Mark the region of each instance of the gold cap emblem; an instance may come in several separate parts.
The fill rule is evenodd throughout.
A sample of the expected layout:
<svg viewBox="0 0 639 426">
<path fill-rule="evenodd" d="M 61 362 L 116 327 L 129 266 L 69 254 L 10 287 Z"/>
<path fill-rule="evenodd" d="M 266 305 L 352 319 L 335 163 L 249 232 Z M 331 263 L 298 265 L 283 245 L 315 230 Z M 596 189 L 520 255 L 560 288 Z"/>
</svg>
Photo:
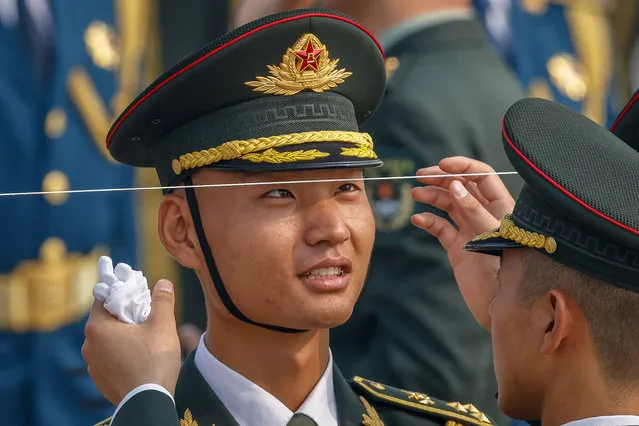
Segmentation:
<svg viewBox="0 0 639 426">
<path fill-rule="evenodd" d="M 263 92 L 269 94 L 291 96 L 305 89 L 321 92 L 329 90 L 344 82 L 344 79 L 353 74 L 343 69 L 337 69 L 338 59 L 329 59 L 329 53 L 325 45 L 320 42 L 319 38 L 309 32 L 299 38 L 292 47 L 288 48 L 279 66 L 273 65 L 267 65 L 270 76 L 258 76 L 255 81 L 249 81 L 244 83 L 255 91 Z"/>
</svg>

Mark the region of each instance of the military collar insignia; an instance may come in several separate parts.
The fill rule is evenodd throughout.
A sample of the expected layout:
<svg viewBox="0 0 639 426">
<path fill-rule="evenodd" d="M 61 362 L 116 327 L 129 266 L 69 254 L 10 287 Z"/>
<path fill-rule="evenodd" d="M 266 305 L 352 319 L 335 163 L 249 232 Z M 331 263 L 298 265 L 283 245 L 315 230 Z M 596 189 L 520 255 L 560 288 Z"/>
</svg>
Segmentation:
<svg viewBox="0 0 639 426">
<path fill-rule="evenodd" d="M 330 59 L 328 50 L 318 37 L 311 33 L 306 33 L 299 38 L 285 53 L 279 66 L 275 65 L 266 65 L 270 75 L 266 77 L 260 76 L 256 77 L 256 81 L 249 81 L 244 83 L 255 91 L 263 92 L 267 94 L 291 96 L 304 90 L 311 90 L 315 92 L 323 92 L 335 87 L 353 74 L 345 69 L 337 69 L 338 59 Z"/>
<path fill-rule="evenodd" d="M 198 426 L 198 424 L 196 420 L 194 420 L 191 411 L 188 409 L 186 409 L 184 415 L 183 419 L 180 419 L 180 426 Z M 211 425 L 214 426 L 216 425 Z"/>
<path fill-rule="evenodd" d="M 113 416 L 111 416 L 95 424 L 94 426 L 108 426 L 110 425 L 113 418 Z"/>
<path fill-rule="evenodd" d="M 352 379 L 357 388 L 369 395 L 372 399 L 402 407 L 417 412 L 426 413 L 447 420 L 446 426 L 462 426 L 466 425 L 487 426 L 493 425 L 491 421 L 486 414 L 477 409 L 474 405 L 457 402 L 446 402 L 421 393 L 404 390 L 382 384 L 357 376 Z M 378 423 L 370 422 L 363 425 L 378 426 L 382 424 L 380 419 Z M 373 422 L 373 418 L 369 413 L 369 417 L 364 417 L 367 422 L 370 418 Z M 365 406 L 368 410 L 366 403 Z"/>
<path fill-rule="evenodd" d="M 360 396 L 359 398 L 366 410 L 366 413 L 362 414 L 363 421 L 362 424 L 364 426 L 384 426 L 384 424 L 377 412 L 364 397 Z"/>
</svg>

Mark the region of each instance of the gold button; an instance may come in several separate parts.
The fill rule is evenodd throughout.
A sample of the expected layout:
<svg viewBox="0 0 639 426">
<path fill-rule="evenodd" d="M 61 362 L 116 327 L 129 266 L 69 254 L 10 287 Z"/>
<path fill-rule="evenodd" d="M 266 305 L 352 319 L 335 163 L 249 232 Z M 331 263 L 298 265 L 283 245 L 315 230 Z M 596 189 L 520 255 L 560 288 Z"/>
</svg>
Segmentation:
<svg viewBox="0 0 639 426">
<path fill-rule="evenodd" d="M 52 139 L 59 138 L 65 132 L 66 128 L 66 115 L 63 109 L 58 108 L 54 108 L 49 111 L 46 117 L 45 122 L 45 132 L 48 137 Z"/>
<path fill-rule="evenodd" d="M 390 57 L 386 59 L 385 63 L 385 67 L 387 78 L 387 80 L 398 67 L 399 67 L 400 63 L 399 59 L 396 57 Z"/>
<path fill-rule="evenodd" d="M 182 166 L 179 160 L 175 159 L 172 162 L 172 168 L 175 174 L 178 175 L 180 174 L 182 170 Z"/>
<path fill-rule="evenodd" d="M 68 177 L 60 171 L 50 171 L 45 177 L 42 184 L 42 191 L 45 192 L 68 191 L 70 186 Z M 44 195 L 48 202 L 53 205 L 62 205 L 68 198 L 68 193 L 52 193 Z"/>
<path fill-rule="evenodd" d="M 55 237 L 51 237 L 46 240 L 41 246 L 39 251 L 40 257 L 44 262 L 49 263 L 58 263 L 64 259 L 67 249 L 66 244 L 59 238 Z"/>
<path fill-rule="evenodd" d="M 546 251 L 550 254 L 554 253 L 557 249 L 557 244 L 556 240 L 552 237 L 547 237 L 544 243 L 544 247 Z"/>
</svg>

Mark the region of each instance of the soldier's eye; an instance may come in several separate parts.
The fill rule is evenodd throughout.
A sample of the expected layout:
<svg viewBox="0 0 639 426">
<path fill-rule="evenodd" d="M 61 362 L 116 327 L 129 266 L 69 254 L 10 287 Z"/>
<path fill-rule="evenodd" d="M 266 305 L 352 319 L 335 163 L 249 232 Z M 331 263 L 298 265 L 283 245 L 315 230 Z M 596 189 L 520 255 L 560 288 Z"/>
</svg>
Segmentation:
<svg viewBox="0 0 639 426">
<path fill-rule="evenodd" d="M 359 190 L 359 187 L 354 184 L 352 184 L 348 183 L 350 184 L 345 184 L 341 186 L 338 188 L 338 192 L 353 192 Z"/>
<path fill-rule="evenodd" d="M 268 198 L 292 198 L 293 196 L 291 192 L 287 190 L 283 189 L 276 189 L 270 191 L 266 193 L 263 197 Z"/>
</svg>

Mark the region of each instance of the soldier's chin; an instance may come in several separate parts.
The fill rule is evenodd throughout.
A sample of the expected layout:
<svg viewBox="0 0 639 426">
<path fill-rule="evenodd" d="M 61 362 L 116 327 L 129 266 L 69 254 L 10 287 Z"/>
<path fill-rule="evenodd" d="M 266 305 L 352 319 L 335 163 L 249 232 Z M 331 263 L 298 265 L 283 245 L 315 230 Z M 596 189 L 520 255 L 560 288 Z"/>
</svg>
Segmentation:
<svg viewBox="0 0 639 426">
<path fill-rule="evenodd" d="M 341 326 L 349 320 L 353 311 L 353 305 L 333 306 L 316 310 L 312 315 L 308 315 L 305 321 L 307 325 L 304 329 L 315 330 L 329 329 Z"/>
</svg>

